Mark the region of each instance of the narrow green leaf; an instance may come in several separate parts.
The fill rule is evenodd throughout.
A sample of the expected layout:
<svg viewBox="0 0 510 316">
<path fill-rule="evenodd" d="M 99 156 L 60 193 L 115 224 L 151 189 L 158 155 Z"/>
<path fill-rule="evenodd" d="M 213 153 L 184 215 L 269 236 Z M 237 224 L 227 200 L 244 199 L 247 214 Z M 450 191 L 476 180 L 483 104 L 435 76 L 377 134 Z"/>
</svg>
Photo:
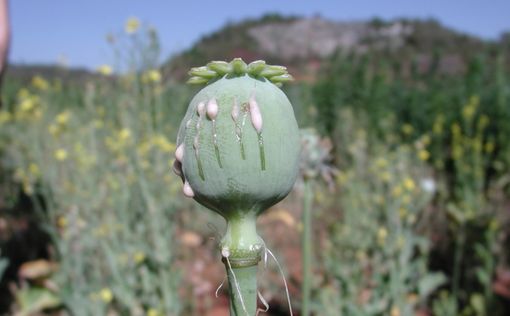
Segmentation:
<svg viewBox="0 0 510 316">
<path fill-rule="evenodd" d="M 218 75 L 222 76 L 231 72 L 232 70 L 232 68 L 230 64 L 224 61 L 213 61 L 207 64 L 207 68 L 211 70 L 216 72 Z"/>
<path fill-rule="evenodd" d="M 191 69 L 188 73 L 191 76 L 196 76 L 205 78 L 210 79 L 217 77 L 218 75 L 215 71 L 209 70 L 207 67 L 203 66 L 201 67 L 196 67 Z"/>
<path fill-rule="evenodd" d="M 256 60 L 258 61 L 254 61 L 248 65 L 248 72 L 250 75 L 257 76 L 265 69 L 266 65 L 265 61 L 261 60 Z"/>
<path fill-rule="evenodd" d="M 231 64 L 233 72 L 237 74 L 241 74 L 246 73 L 247 67 L 246 63 L 240 58 L 235 58 L 231 61 L 230 65 Z"/>
</svg>

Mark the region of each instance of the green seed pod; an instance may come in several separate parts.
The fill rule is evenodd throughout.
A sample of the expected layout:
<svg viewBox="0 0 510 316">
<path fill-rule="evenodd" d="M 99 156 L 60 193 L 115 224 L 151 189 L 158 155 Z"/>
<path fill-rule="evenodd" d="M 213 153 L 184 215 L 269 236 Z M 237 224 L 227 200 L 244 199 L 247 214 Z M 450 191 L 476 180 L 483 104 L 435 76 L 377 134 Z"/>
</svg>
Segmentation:
<svg viewBox="0 0 510 316">
<path fill-rule="evenodd" d="M 245 72 L 249 69 L 254 68 L 259 72 L 258 67 L 248 67 L 241 59 L 236 59 L 231 62 L 232 74 L 216 78 L 211 78 L 211 71 L 203 67 L 193 69 L 191 73 L 199 81 L 217 79 L 198 92 L 191 102 L 179 130 L 177 142 L 178 146 L 176 154 L 178 174 L 182 176 L 185 183 L 184 193 L 205 206 L 219 213 L 228 220 L 234 217 L 243 217 L 249 213 L 257 214 L 283 199 L 291 189 L 297 175 L 300 145 L 298 128 L 290 102 L 281 90 L 264 77 L 253 77 Z M 280 71 L 283 67 L 267 66 L 269 70 L 277 69 Z"/>
<path fill-rule="evenodd" d="M 227 219 L 227 231 L 220 244 L 221 250 L 229 275 L 235 271 L 241 275 L 259 262 L 264 243 L 256 232 L 256 218 L 260 213 L 284 198 L 292 188 L 298 173 L 300 145 L 299 132 L 291 104 L 285 94 L 275 85 L 292 79 L 284 67 L 267 65 L 262 61 L 255 61 L 249 65 L 237 58 L 229 63 L 219 61 L 211 62 L 206 67 L 192 68 L 190 83 L 207 83 L 206 87 L 199 91 L 192 100 L 179 129 L 174 170 L 183 179 L 183 193 Z M 252 292 L 257 286 L 252 272 L 246 281 L 238 280 L 243 284 L 241 292 L 251 293 L 249 302 L 240 302 L 250 311 L 255 307 L 256 299 Z M 239 296 L 232 303 L 239 306 Z"/>
</svg>

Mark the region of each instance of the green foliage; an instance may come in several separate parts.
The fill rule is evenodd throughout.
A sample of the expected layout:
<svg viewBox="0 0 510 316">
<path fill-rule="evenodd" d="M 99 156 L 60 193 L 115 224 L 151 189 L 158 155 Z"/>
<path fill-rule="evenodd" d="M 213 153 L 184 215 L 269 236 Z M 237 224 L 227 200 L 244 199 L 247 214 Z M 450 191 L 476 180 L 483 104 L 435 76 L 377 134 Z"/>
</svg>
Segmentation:
<svg viewBox="0 0 510 316">
<path fill-rule="evenodd" d="M 341 168 L 338 179 L 341 189 L 339 198 L 342 214 L 324 214 L 324 221 L 330 223 L 327 227 L 330 237 L 322 255 L 328 278 L 326 287 L 318 293 L 322 307 L 328 306 L 326 315 L 410 315 L 419 307 L 425 305 L 433 292 L 447 280 L 443 274 L 428 271 L 427 265 L 430 249 L 429 240 L 417 232 L 422 214 L 430 202 L 434 192 L 425 183 L 433 180 L 427 167 L 408 146 L 395 143 L 381 143 L 376 139 L 371 137 L 350 111 L 340 111 L 339 116 L 344 125 L 340 128 L 346 150 L 344 159 L 352 162 Z"/>
<path fill-rule="evenodd" d="M 162 83 L 158 69 L 137 67 L 114 82 L 105 75 L 98 80 L 90 81 L 75 98 L 65 94 L 66 87 L 38 76 L 16 93 L 15 102 L 7 104 L 0 113 L 3 165 L 13 172 L 15 180 L 22 186 L 24 193 L 32 197 L 43 224 L 52 237 L 60 267 L 52 280 L 59 291 L 55 293 L 44 288 L 28 287 L 18 292 L 20 312 L 30 313 L 34 309 L 58 300 L 75 315 L 102 315 L 112 312 L 123 314 L 139 315 L 151 311 L 152 315 L 176 315 L 183 309 L 178 292 L 181 277 L 176 265 L 178 247 L 175 241 L 175 211 L 186 204 L 180 199 L 180 180 L 169 173 L 175 145 L 172 141 L 176 135 L 178 115 L 184 106 L 179 87 L 166 88 Z M 172 104 L 167 104 L 168 94 L 172 95 Z M 40 204 L 38 196 L 43 197 L 44 205 Z M 134 63 L 143 60 L 136 56 Z"/>
</svg>

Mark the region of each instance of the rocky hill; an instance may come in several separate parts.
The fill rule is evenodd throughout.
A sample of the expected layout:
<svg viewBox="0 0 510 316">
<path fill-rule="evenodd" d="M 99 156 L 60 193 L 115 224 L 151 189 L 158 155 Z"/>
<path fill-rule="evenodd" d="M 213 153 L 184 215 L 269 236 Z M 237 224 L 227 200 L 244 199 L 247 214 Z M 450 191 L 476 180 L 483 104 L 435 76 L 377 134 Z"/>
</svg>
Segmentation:
<svg viewBox="0 0 510 316">
<path fill-rule="evenodd" d="M 268 15 L 256 20 L 249 20 L 234 24 L 229 24 L 217 31 L 205 36 L 189 49 L 171 58 L 164 66 L 165 75 L 181 80 L 186 77 L 187 70 L 191 67 L 205 64 L 209 60 L 228 60 L 234 57 L 241 57 L 247 61 L 263 59 L 271 63 L 285 64 L 298 79 L 313 79 L 324 60 L 335 53 L 346 54 L 360 54 L 384 52 L 399 56 L 411 56 L 427 63 L 431 56 L 439 52 L 445 57 L 441 62 L 447 72 L 457 72 L 462 70 L 466 55 L 499 43 L 485 41 L 478 38 L 449 29 L 434 20 L 410 20 L 402 19 L 390 21 L 375 19 L 365 22 L 361 21 L 347 22 L 332 21 L 319 17 L 300 18 L 296 17 L 284 17 L 277 15 Z"/>
</svg>

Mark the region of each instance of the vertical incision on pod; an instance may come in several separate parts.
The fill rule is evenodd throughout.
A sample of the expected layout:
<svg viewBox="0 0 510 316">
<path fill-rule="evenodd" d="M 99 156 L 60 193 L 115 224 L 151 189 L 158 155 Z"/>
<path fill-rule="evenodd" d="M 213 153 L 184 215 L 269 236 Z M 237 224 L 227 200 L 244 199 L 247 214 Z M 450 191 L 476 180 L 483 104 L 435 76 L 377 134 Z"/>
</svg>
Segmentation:
<svg viewBox="0 0 510 316">
<path fill-rule="evenodd" d="M 199 174 L 202 180 L 205 180 L 205 175 L 204 177 L 203 169 L 199 153 L 199 147 L 200 133 L 202 124 L 202 120 L 205 115 L 206 111 L 205 104 L 204 102 L 200 102 L 197 107 L 198 119 L 197 118 L 196 128 L 196 132 L 193 143 L 193 146 L 197 163 Z"/>
<path fill-rule="evenodd" d="M 207 114 L 208 118 L 212 121 L 212 131 L 213 143 L 216 157 L 219 167 L 222 168 L 222 164 L 218 145 L 217 140 L 216 119 L 219 109 L 217 102 L 215 98 L 213 98 L 208 101 L 206 109 Z"/>
<path fill-rule="evenodd" d="M 242 138 L 243 128 L 246 120 L 247 112 L 245 106 L 241 109 L 238 103 L 237 98 L 235 98 L 231 114 L 233 120 L 235 125 L 235 130 L 236 138 L 240 146 L 240 150 L 242 159 L 245 160 L 245 155 L 244 146 Z M 243 111 L 241 119 L 240 116 L 240 111 Z"/>
</svg>

